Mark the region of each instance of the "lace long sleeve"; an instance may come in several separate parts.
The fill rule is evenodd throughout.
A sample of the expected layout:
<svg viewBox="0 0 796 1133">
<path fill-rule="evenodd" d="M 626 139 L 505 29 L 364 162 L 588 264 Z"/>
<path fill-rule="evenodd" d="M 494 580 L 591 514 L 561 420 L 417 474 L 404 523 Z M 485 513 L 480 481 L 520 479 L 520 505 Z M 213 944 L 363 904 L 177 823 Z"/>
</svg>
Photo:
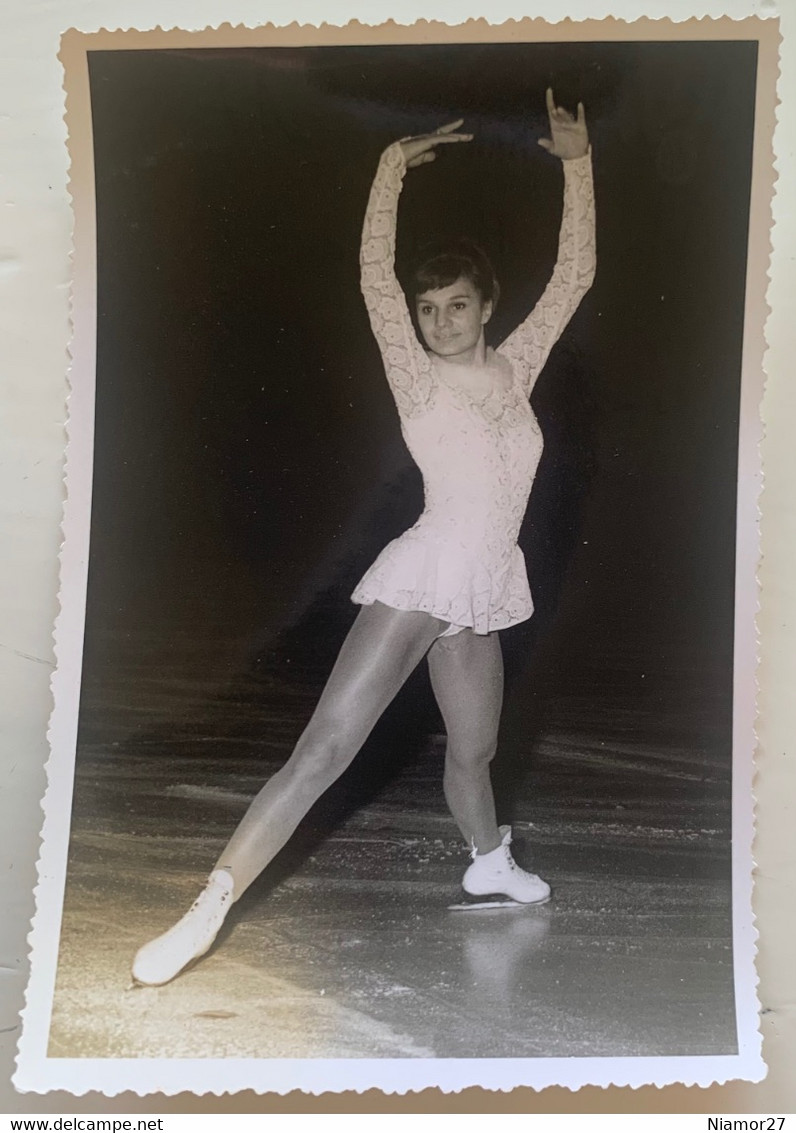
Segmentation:
<svg viewBox="0 0 796 1133">
<path fill-rule="evenodd" d="M 432 387 L 431 364 L 417 338 L 402 289 L 394 273 L 398 200 L 406 167 L 400 143 L 393 143 L 382 155 L 372 187 L 364 220 L 360 255 L 361 287 L 372 329 L 381 353 L 388 382 L 400 414 L 410 417 L 419 415 L 427 407 Z"/>
<path fill-rule="evenodd" d="M 590 154 L 581 158 L 564 161 L 564 202 L 556 265 L 545 291 L 529 316 L 499 347 L 499 353 L 513 361 L 522 378 L 525 391 L 529 395 L 551 351 L 593 280 L 596 260 L 594 195 Z"/>
</svg>

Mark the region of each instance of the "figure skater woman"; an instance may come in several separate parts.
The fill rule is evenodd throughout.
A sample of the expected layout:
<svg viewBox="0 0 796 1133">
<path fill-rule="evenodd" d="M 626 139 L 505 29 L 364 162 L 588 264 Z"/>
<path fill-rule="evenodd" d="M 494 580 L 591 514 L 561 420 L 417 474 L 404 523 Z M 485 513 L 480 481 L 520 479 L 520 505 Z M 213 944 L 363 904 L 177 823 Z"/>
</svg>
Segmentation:
<svg viewBox="0 0 796 1133">
<path fill-rule="evenodd" d="M 498 827 L 490 778 L 503 696 L 503 669 L 498 631 L 531 617 L 532 605 L 524 560 L 516 541 L 542 450 L 542 437 L 528 399 L 546 359 L 592 281 L 595 263 L 594 210 L 588 136 L 582 103 L 576 117 L 555 106 L 552 91 L 546 91 L 551 137 L 539 143 L 564 163 L 564 200 L 557 263 L 543 296 L 526 320 L 495 350 L 486 346 L 484 332 L 498 298 L 498 286 L 486 257 L 468 244 L 435 256 L 417 269 L 412 296 L 424 347 L 418 340 L 394 268 L 398 200 L 405 171 L 435 160 L 437 147 L 471 141 L 459 120 L 429 134 L 403 139 L 389 146 L 381 157 L 367 206 L 361 248 L 361 287 L 407 445 L 424 478 L 425 508 L 416 525 L 386 547 L 351 596 L 361 606 L 313 714 L 287 763 L 260 790 L 219 858 L 204 890 L 187 914 L 166 933 L 141 948 L 133 961 L 133 978 L 141 984 L 163 985 L 209 949 L 228 911 L 286 843 L 307 811 L 350 764 L 384 710 L 425 655 L 447 734 L 444 776 L 444 797 L 473 857 L 461 884 L 468 895 L 499 894 L 525 904 L 543 903 L 551 896 L 548 883 L 520 868 L 512 859 L 510 827 Z"/>
</svg>

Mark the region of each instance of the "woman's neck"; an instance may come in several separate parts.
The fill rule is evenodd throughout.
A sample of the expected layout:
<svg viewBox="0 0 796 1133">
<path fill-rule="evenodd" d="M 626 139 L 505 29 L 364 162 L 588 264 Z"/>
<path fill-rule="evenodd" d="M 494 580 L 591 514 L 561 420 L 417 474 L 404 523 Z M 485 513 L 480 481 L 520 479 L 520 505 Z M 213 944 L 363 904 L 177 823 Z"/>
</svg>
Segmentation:
<svg viewBox="0 0 796 1133">
<path fill-rule="evenodd" d="M 470 349 L 459 354 L 447 356 L 434 353 L 435 360 L 441 365 L 457 368 L 481 369 L 487 366 L 487 348 L 482 334 L 477 343 Z"/>
</svg>

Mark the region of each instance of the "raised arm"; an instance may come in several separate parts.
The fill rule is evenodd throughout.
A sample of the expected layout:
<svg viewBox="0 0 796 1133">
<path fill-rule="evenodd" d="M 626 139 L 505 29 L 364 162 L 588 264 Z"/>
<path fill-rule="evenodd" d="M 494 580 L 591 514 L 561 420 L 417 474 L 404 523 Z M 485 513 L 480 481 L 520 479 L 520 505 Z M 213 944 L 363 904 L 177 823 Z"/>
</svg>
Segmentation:
<svg viewBox="0 0 796 1133">
<path fill-rule="evenodd" d="M 432 384 L 431 363 L 416 336 L 403 292 L 394 272 L 398 201 L 406 169 L 433 161 L 435 146 L 441 143 L 468 140 L 471 136 L 455 133 L 461 122 L 454 122 L 433 134 L 404 139 L 389 146 L 382 155 L 371 190 L 364 221 L 360 253 L 361 287 L 372 329 L 383 359 L 386 375 L 400 414 L 404 416 L 418 416 L 427 406 Z"/>
<path fill-rule="evenodd" d="M 515 362 L 527 394 L 531 391 L 552 349 L 593 281 L 596 261 L 594 196 L 590 155 L 583 106 L 579 104 L 577 120 L 554 104 L 551 91 L 547 93 L 552 139 L 542 139 L 540 143 L 551 153 L 561 158 L 564 169 L 564 199 L 556 265 L 545 291 L 529 316 L 499 347 L 499 352 Z"/>
</svg>

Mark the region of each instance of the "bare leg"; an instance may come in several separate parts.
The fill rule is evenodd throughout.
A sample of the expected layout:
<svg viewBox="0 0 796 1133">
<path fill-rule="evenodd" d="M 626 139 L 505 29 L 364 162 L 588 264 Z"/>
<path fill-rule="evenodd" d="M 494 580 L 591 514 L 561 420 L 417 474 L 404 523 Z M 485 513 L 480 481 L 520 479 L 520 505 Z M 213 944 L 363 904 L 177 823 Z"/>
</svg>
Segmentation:
<svg viewBox="0 0 796 1133">
<path fill-rule="evenodd" d="M 310 807 L 350 764 L 373 727 L 446 623 L 425 613 L 397 611 L 380 603 L 363 607 L 346 639 L 314 713 L 288 762 L 261 788 L 220 857 L 215 868 L 228 871 L 234 879 L 234 896 L 238 898 L 284 845 Z"/>
<path fill-rule="evenodd" d="M 476 635 L 468 628 L 455 635 L 436 640 L 429 653 L 429 666 L 433 690 L 444 719 L 447 735 L 444 787 L 447 803 L 465 839 L 483 855 L 502 844 L 497 825 L 489 765 L 496 752 L 498 729 L 503 697 L 503 661 L 498 634 Z"/>
</svg>

